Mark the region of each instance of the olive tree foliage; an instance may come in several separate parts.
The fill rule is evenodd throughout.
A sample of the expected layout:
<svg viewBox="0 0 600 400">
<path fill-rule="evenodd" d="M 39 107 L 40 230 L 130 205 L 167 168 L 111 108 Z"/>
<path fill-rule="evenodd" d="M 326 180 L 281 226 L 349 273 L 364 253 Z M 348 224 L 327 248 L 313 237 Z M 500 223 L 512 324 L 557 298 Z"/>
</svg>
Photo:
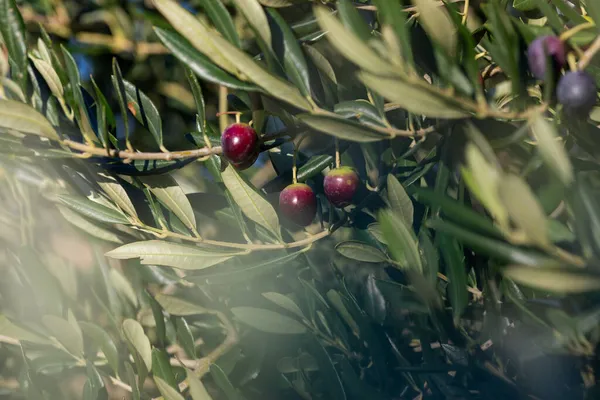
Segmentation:
<svg viewBox="0 0 600 400">
<path fill-rule="evenodd" d="M 106 21 L 112 33 L 73 32 L 60 21 L 70 10 L 61 2 L 0 0 L 0 157 L 1 177 L 0 394 L 13 398 L 250 399 L 259 398 L 346 399 L 455 398 L 596 398 L 598 391 L 600 320 L 600 107 L 576 119 L 556 100 L 555 85 L 568 71 L 585 70 L 600 84 L 600 6 L 595 1 L 530 0 L 449 1 L 423 0 L 323 1 L 293 0 L 204 0 L 185 4 L 172 0 L 152 0 L 124 11 L 111 2 L 96 10 L 81 10 L 83 23 Z M 155 65 L 161 93 L 135 85 L 136 66 L 124 71 L 118 59 L 106 60 L 96 74 L 109 76 L 101 81 L 83 74 L 69 35 L 110 53 L 133 55 L 133 65 Z M 254 127 L 262 140 L 260 161 L 248 170 L 236 169 L 221 156 L 220 133 L 234 118 Z M 317 193 L 318 213 L 312 224 L 301 230 L 278 212 L 277 193 L 294 181 L 306 183 Z M 350 207 L 334 208 L 323 194 L 323 175 L 339 164 L 354 168 L 362 183 Z M 566 46 L 567 65 L 556 67 L 548 56 L 544 80 L 536 80 L 527 68 L 526 46 L 542 35 L 557 35 Z M 123 19 L 134 14 L 144 22 L 143 41 Z M 66 395 L 65 384 L 76 375 L 83 379 Z"/>
</svg>

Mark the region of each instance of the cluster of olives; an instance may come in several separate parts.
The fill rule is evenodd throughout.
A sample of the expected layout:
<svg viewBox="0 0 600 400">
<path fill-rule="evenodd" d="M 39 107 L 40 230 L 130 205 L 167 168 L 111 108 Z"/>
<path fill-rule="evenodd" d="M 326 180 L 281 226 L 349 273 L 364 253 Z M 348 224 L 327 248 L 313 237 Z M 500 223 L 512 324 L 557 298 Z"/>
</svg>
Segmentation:
<svg viewBox="0 0 600 400">
<path fill-rule="evenodd" d="M 569 71 L 559 78 L 556 92 L 557 100 L 562 106 L 566 114 L 575 117 L 587 118 L 592 109 L 596 103 L 596 98 L 597 88 L 594 78 L 588 73 L 584 71 Z M 527 55 L 530 70 L 536 79 L 544 80 L 546 75 L 547 59 L 551 60 L 551 65 L 554 69 L 555 77 L 566 64 L 566 52 L 564 43 L 557 36 L 542 36 L 537 38 L 529 45 Z"/>
<path fill-rule="evenodd" d="M 260 150 L 260 140 L 255 130 L 248 125 L 241 123 L 235 123 L 226 128 L 221 135 L 222 155 L 235 167 L 242 170 L 251 166 L 257 160 Z M 303 183 L 292 183 L 281 192 L 279 198 L 279 208 L 281 213 L 291 221 L 300 226 L 306 226 L 312 223 L 317 211 L 317 203 L 315 194 L 311 187 Z M 359 186 L 359 179 L 357 173 L 350 167 L 338 167 L 328 172 L 324 180 L 324 193 L 329 202 L 334 206 L 340 208 L 348 206 L 351 202 Z"/>
</svg>

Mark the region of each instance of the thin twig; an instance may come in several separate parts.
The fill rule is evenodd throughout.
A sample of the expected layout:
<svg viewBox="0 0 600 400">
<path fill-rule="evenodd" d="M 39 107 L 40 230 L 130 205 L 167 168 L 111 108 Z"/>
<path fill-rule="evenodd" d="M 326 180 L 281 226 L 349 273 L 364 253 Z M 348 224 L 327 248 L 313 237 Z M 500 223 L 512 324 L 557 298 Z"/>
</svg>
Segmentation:
<svg viewBox="0 0 600 400">
<path fill-rule="evenodd" d="M 583 71 L 590 63 L 594 57 L 600 50 L 600 34 L 588 49 L 584 53 L 580 59 L 578 63 L 578 68 Z"/>
</svg>

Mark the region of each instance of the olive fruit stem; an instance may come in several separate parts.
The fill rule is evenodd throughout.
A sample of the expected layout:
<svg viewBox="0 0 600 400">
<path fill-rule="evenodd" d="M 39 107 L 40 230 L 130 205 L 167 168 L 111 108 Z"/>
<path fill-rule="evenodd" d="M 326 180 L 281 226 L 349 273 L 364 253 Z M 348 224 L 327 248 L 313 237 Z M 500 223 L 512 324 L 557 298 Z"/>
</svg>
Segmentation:
<svg viewBox="0 0 600 400">
<path fill-rule="evenodd" d="M 596 53 L 600 51 L 600 35 L 599 35 L 592 44 L 584 53 L 582 57 L 581 57 L 579 61 L 578 66 L 580 70 L 584 70 L 589 64 L 595 55 Z"/>
<path fill-rule="evenodd" d="M 336 168 L 339 168 L 341 164 L 339 146 L 339 141 L 336 137 L 335 139 L 335 164 Z"/>
</svg>

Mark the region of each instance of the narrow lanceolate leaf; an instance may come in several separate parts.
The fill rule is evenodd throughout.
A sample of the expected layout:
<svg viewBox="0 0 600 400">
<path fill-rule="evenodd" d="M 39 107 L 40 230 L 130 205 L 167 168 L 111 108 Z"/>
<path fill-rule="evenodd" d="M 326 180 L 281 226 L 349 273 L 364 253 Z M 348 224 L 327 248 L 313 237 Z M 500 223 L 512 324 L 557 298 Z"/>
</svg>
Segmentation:
<svg viewBox="0 0 600 400">
<path fill-rule="evenodd" d="M 448 294 L 455 320 L 456 322 L 468 304 L 467 277 L 466 268 L 464 262 L 464 258 L 456 240 L 445 234 L 440 234 L 439 238 L 440 242 L 440 248 L 445 261 L 447 273 L 449 281 L 448 286 Z"/>
<path fill-rule="evenodd" d="M 116 269 L 112 268 L 109 273 L 109 278 L 112 288 L 118 293 L 119 293 L 129 301 L 134 307 L 138 307 L 138 300 L 136 292 L 129 281 Z"/>
<path fill-rule="evenodd" d="M 312 128 L 321 132 L 346 140 L 357 142 L 370 142 L 379 141 L 392 138 L 391 136 L 377 131 L 369 127 L 356 122 L 347 120 L 341 117 L 334 115 L 297 114 L 296 117 Z"/>
<path fill-rule="evenodd" d="M 233 0 L 234 3 L 263 41 L 270 46 L 271 42 L 271 34 L 268 21 L 264 11 L 260 3 L 256 0 Z"/>
<path fill-rule="evenodd" d="M 24 82 L 24 80 L 27 75 L 27 47 L 25 33 L 25 27 L 22 16 L 19 11 L 15 0 L 0 0 L 0 32 L 7 49 L 9 58 L 18 69 L 17 71 L 13 71 L 20 82 Z M 21 87 L 24 87 L 22 83 Z"/>
<path fill-rule="evenodd" d="M 88 143 L 96 142 L 97 140 L 96 136 L 91 126 L 87 109 L 81 89 L 81 82 L 80 73 L 76 62 L 70 52 L 65 47 L 61 46 L 63 57 L 70 86 L 73 102 L 71 106 L 75 111 L 75 116 L 81 132 Z"/>
<path fill-rule="evenodd" d="M 172 26 L 198 50 L 204 54 L 216 64 L 225 70 L 235 75 L 237 74 L 237 70 L 235 62 L 228 59 L 222 55 L 218 47 L 212 42 L 210 37 L 215 34 L 210 33 L 208 28 L 195 17 L 176 2 L 172 0 L 154 0 L 154 5 L 163 16 L 170 22 Z"/>
<path fill-rule="evenodd" d="M 236 63 L 241 74 L 253 82 L 274 97 L 286 102 L 300 109 L 308 111 L 312 109 L 312 106 L 306 98 L 302 96 L 299 90 L 289 83 L 273 75 L 258 64 L 247 54 L 213 32 L 208 33 L 214 44 L 224 56 L 229 60 Z"/>
<path fill-rule="evenodd" d="M 238 47 L 242 47 L 239 39 L 235 24 L 227 9 L 221 0 L 203 0 L 201 4 L 210 20 L 221 34 L 230 42 Z"/>
<path fill-rule="evenodd" d="M 126 213 L 132 217 L 137 218 L 138 216 L 135 208 L 123 186 L 118 183 L 117 180 L 110 176 L 105 174 L 99 174 L 99 179 L 97 182 L 104 191 L 115 203 L 120 208 Z"/>
<path fill-rule="evenodd" d="M 238 254 L 212 250 L 208 250 L 200 247 L 179 244 L 158 240 L 150 240 L 127 244 L 105 254 L 111 258 L 122 259 L 140 258 L 142 264 L 153 264 L 167 266 L 187 270 L 196 270 L 206 268 L 225 261 Z"/>
<path fill-rule="evenodd" d="M 416 237 L 413 232 L 404 222 L 399 216 L 389 210 L 381 210 L 378 215 L 378 221 L 381 226 L 382 231 L 390 252 L 392 256 L 402 268 L 415 270 L 419 272 L 423 271 L 422 262 L 420 256 Z"/>
<path fill-rule="evenodd" d="M 98 346 L 105 356 L 109 366 L 112 368 L 115 373 L 118 373 L 119 367 L 119 357 L 117 347 L 112 339 L 104 329 L 92 323 L 83 321 L 79 323 L 84 334 L 90 337 L 94 343 Z"/>
<path fill-rule="evenodd" d="M 148 371 L 150 371 L 152 366 L 152 358 L 150 341 L 147 336 L 146 336 L 142 327 L 136 320 L 130 319 L 126 319 L 123 323 L 122 327 L 124 336 L 129 343 L 136 351 L 140 357 Z"/>
<path fill-rule="evenodd" d="M 286 296 L 279 293 L 273 292 L 262 293 L 262 296 L 276 304 L 281 307 L 293 313 L 299 317 L 304 319 L 304 314 L 297 304 L 290 298 Z"/>
<path fill-rule="evenodd" d="M 503 274 L 516 282 L 529 287 L 559 294 L 567 294 L 582 293 L 600 290 L 600 275 L 594 272 L 584 270 L 561 268 L 539 268 L 524 266 L 511 266 L 502 270 Z"/>
<path fill-rule="evenodd" d="M 468 142 L 465 153 L 467 168 L 462 170 L 463 178 L 469 190 L 486 208 L 502 228 L 508 226 L 508 213 L 505 207 L 502 203 L 499 197 L 498 187 L 500 179 L 500 172 L 490 165 L 481 152 L 474 144 Z"/>
<path fill-rule="evenodd" d="M 127 121 L 128 111 L 126 103 L 126 94 L 125 89 L 124 82 L 121 71 L 116 58 L 113 58 L 112 67 L 113 75 L 111 76 L 111 80 L 113 85 L 115 96 L 117 100 L 121 114 L 124 120 Z M 124 134 L 128 147 L 129 145 L 129 123 L 124 123 Z"/>
<path fill-rule="evenodd" d="M 51 315 L 47 315 L 42 318 L 43 325 L 47 328 L 51 335 L 55 337 L 71 354 L 78 356 L 83 355 L 83 340 L 82 333 L 78 326 L 75 326 L 65 319 Z"/>
<path fill-rule="evenodd" d="M 157 175 L 140 178 L 141 180 L 159 200 L 169 209 L 190 229 L 194 231 L 196 228 L 196 221 L 193 209 L 187 197 L 181 188 L 173 178 L 169 175 Z"/>
<path fill-rule="evenodd" d="M 277 237 L 280 237 L 280 231 L 279 220 L 276 212 L 272 205 L 257 192 L 246 179 L 239 174 L 230 164 L 222 173 L 222 178 L 225 185 L 235 201 L 239 206 L 244 214 L 251 220 L 267 229 Z"/>
<path fill-rule="evenodd" d="M 69 222 L 78 228 L 87 233 L 97 238 L 111 242 L 121 244 L 122 242 L 118 235 L 110 231 L 95 225 L 83 217 L 79 214 L 74 212 L 66 207 L 62 206 L 58 206 L 59 211 L 64 218 Z"/>
<path fill-rule="evenodd" d="M 273 9 L 269 9 L 269 14 L 276 23 L 282 34 L 283 45 L 281 50 L 286 74 L 291 80 L 300 90 L 304 96 L 310 96 L 310 84 L 308 68 L 304 55 L 298 41 L 294 35 L 293 31 L 279 13 Z"/>
<path fill-rule="evenodd" d="M 388 174 L 387 179 L 387 199 L 391 209 L 394 212 L 403 219 L 407 226 L 411 227 L 413 224 L 414 207 L 410 198 L 404 188 L 393 174 Z"/>
<path fill-rule="evenodd" d="M 154 30 L 161 41 L 173 54 L 179 60 L 186 65 L 197 75 L 205 80 L 234 89 L 257 91 L 260 88 L 249 82 L 244 82 L 232 76 L 213 63 L 208 57 L 192 46 L 189 41 L 182 36 L 175 32 L 155 27 Z"/>
<path fill-rule="evenodd" d="M 55 140 L 59 139 L 58 133 L 46 118 L 32 107 L 26 104 L 17 101 L 5 99 L 0 99 L 0 130 L 11 130 L 26 134 L 31 134 L 40 136 Z"/>
<path fill-rule="evenodd" d="M 154 298 L 165 311 L 172 315 L 179 316 L 187 316 L 192 315 L 203 314 L 207 312 L 207 309 L 197 304 L 195 304 L 187 300 L 172 296 L 158 293 Z"/>
<path fill-rule="evenodd" d="M 269 333 L 282 334 L 301 334 L 306 332 L 306 328 L 303 324 L 291 318 L 269 310 L 250 307 L 235 307 L 230 310 L 238 320 L 258 330 Z"/>
<path fill-rule="evenodd" d="M 123 214 L 116 210 L 102 205 L 90 200 L 76 196 L 66 195 L 59 195 L 58 198 L 64 205 L 81 214 L 87 217 L 106 223 L 126 224 L 129 222 Z"/>
<path fill-rule="evenodd" d="M 364 262 L 375 263 L 387 262 L 390 259 L 380 250 L 367 244 L 356 241 L 347 241 L 337 244 L 335 248 L 337 252 L 348 258 Z"/>
<path fill-rule="evenodd" d="M 566 186 L 570 184 L 573 180 L 573 169 L 567 154 L 561 142 L 557 141 L 558 136 L 554 127 L 541 115 L 537 115 L 531 125 L 533 133 L 537 140 L 539 152 L 550 171 Z"/>
<path fill-rule="evenodd" d="M 461 109 L 459 105 L 453 101 L 440 94 L 428 89 L 421 83 L 415 84 L 403 77 L 383 77 L 366 72 L 359 72 L 359 78 L 364 84 L 382 96 L 397 104 L 402 108 L 413 113 L 437 118 L 455 119 L 468 117 L 469 113 Z"/>
<path fill-rule="evenodd" d="M 26 341 L 34 343 L 42 344 L 46 345 L 51 343 L 49 339 L 29 330 L 19 326 L 10 321 L 6 316 L 0 314 L 0 335 L 4 336 L 20 341 Z"/>
<path fill-rule="evenodd" d="M 448 55 L 452 57 L 456 54 L 457 40 L 457 31 L 446 9 L 440 6 L 438 2 L 434 0 L 412 0 L 413 4 L 417 7 L 419 14 L 419 20 L 421 24 L 430 37 L 445 50 Z"/>
<path fill-rule="evenodd" d="M 501 178 L 499 185 L 499 192 L 501 201 L 508 212 L 514 224 L 521 229 L 532 242 L 541 246 L 546 246 L 550 243 L 548 235 L 547 219 L 541 206 L 534 195 L 531 189 L 523 179 L 516 175 L 508 174 Z"/>
<path fill-rule="evenodd" d="M 163 140 L 162 133 L 162 123 L 160 115 L 157 108 L 148 96 L 128 81 L 123 81 L 128 105 L 133 107 L 133 115 L 142 125 L 146 126 L 154 138 L 157 144 L 162 147 Z"/>
<path fill-rule="evenodd" d="M 314 9 L 314 12 L 322 29 L 328 32 L 327 36 L 328 40 L 332 43 L 341 54 L 357 65 L 362 69 L 378 75 L 393 76 L 398 73 L 397 68 L 392 67 L 387 60 L 380 57 L 378 53 L 349 30 L 345 28 L 341 22 L 325 7 L 319 6 Z"/>
<path fill-rule="evenodd" d="M 186 370 L 188 381 L 190 394 L 193 400 L 212 400 L 212 398 L 207 391 L 200 379 L 196 375 L 193 371 Z"/>
<path fill-rule="evenodd" d="M 64 91 L 62 84 L 58 75 L 52 66 L 51 62 L 34 56 L 30 54 L 30 58 L 36 68 L 40 73 L 46 82 L 53 95 L 57 97 L 60 100 L 62 100 Z"/>
<path fill-rule="evenodd" d="M 178 390 L 175 389 L 162 379 L 156 376 L 153 377 L 157 387 L 165 400 L 185 400 L 183 396 L 176 391 Z"/>
</svg>

